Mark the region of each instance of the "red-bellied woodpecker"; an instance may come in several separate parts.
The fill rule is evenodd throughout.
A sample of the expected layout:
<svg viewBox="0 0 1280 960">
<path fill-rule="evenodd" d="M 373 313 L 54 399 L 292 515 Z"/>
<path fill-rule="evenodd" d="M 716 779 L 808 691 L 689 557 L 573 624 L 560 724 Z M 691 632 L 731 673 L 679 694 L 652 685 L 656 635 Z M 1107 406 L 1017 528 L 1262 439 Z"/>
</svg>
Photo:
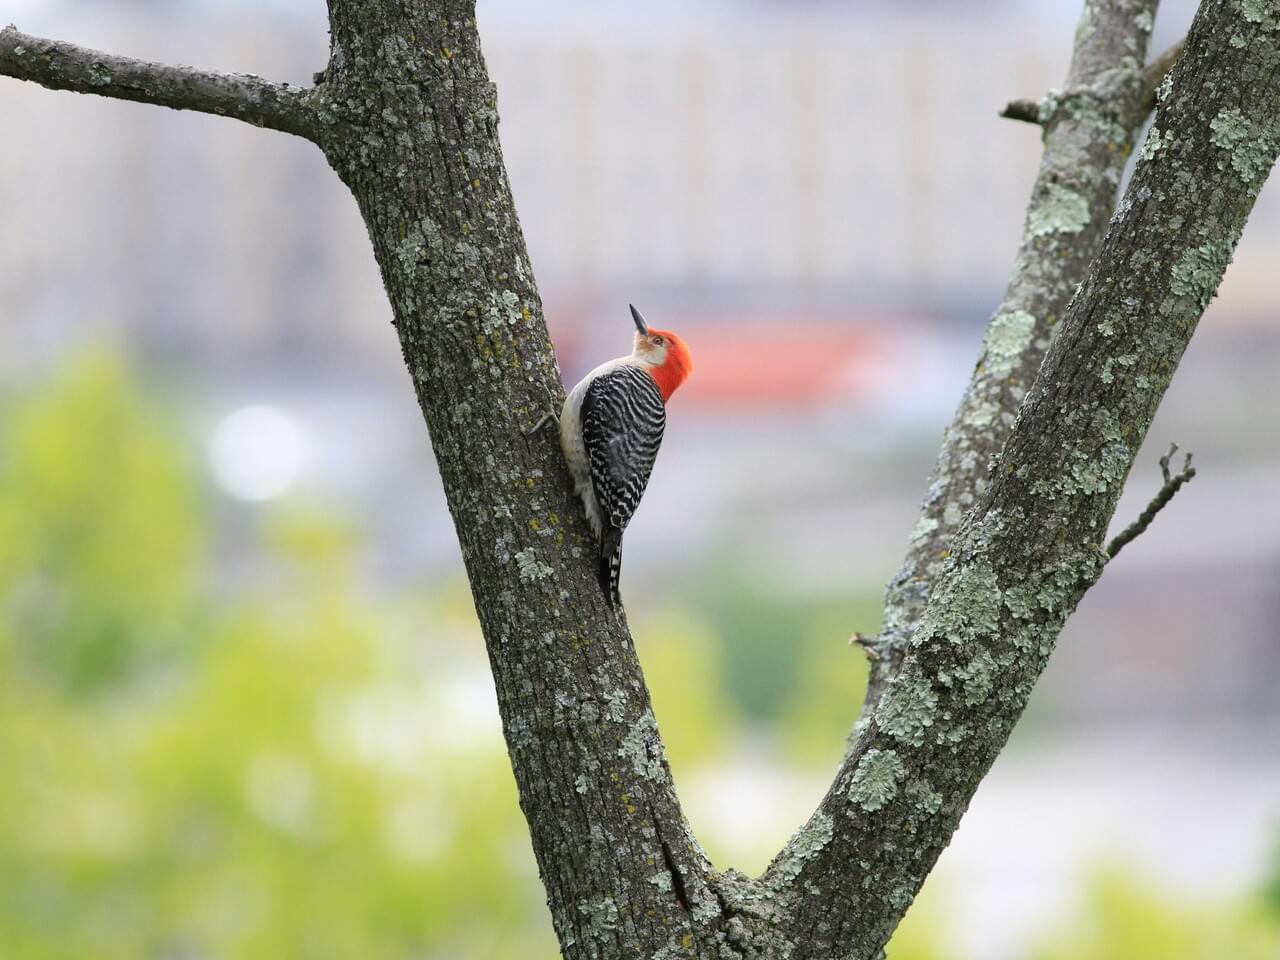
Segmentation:
<svg viewBox="0 0 1280 960">
<path fill-rule="evenodd" d="M 573 388 L 565 402 L 560 419 L 561 442 L 578 494 L 582 498 L 590 524 L 599 539 L 599 573 L 601 585 L 610 604 L 617 606 L 622 536 L 643 495 L 662 439 L 666 420 L 665 404 L 693 369 L 690 351 L 675 333 L 649 328 L 638 309 L 630 307 L 637 330 L 632 353 L 598 366 Z"/>
</svg>

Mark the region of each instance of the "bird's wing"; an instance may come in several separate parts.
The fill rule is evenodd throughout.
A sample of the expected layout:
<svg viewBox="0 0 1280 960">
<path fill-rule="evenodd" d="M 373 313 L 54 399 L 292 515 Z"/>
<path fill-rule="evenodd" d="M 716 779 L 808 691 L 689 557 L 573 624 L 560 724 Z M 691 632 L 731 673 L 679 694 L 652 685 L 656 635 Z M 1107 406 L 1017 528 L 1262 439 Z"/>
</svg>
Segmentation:
<svg viewBox="0 0 1280 960">
<path fill-rule="evenodd" d="M 626 528 L 644 492 L 662 439 L 665 426 L 665 406 L 656 384 L 648 373 L 633 366 L 625 366 L 597 378 L 587 390 L 582 407 L 582 430 L 589 461 L 592 484 L 598 501 L 605 530 L 614 529 L 619 533 Z"/>
</svg>

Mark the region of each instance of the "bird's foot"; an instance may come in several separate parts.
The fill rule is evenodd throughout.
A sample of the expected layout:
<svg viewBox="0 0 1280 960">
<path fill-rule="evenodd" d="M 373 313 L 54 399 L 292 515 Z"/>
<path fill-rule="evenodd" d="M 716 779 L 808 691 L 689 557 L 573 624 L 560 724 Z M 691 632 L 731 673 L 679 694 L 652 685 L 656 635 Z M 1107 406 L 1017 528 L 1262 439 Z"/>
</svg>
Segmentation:
<svg viewBox="0 0 1280 960">
<path fill-rule="evenodd" d="M 522 434 L 526 436 L 530 436 L 536 433 L 545 427 L 548 423 L 553 422 L 559 425 L 559 419 L 552 413 L 544 413 L 540 418 L 533 426 L 521 430 Z"/>
<path fill-rule="evenodd" d="M 560 423 L 559 418 L 554 412 L 556 408 L 555 402 L 550 390 L 543 386 L 548 404 L 549 411 L 544 413 L 533 426 L 521 430 L 524 436 L 529 436 L 534 435 L 542 429 L 550 422 L 554 422 L 558 428 Z"/>
</svg>

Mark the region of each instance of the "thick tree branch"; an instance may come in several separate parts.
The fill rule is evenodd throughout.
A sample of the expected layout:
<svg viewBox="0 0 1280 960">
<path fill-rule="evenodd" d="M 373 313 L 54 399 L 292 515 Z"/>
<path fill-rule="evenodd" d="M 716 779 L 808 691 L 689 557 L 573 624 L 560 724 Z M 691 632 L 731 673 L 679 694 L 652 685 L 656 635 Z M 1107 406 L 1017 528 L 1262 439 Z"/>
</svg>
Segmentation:
<svg viewBox="0 0 1280 960">
<path fill-rule="evenodd" d="M 1146 531 L 1156 516 L 1173 498 L 1184 485 L 1196 476 L 1196 469 L 1191 465 L 1192 454 L 1186 453 L 1182 470 L 1171 476 L 1170 467 L 1171 459 L 1178 449 L 1177 444 L 1171 444 L 1169 450 L 1159 461 L 1163 479 L 1163 484 L 1161 489 L 1139 516 L 1136 521 L 1111 540 L 1106 551 L 1109 559 L 1113 559 L 1122 548 Z"/>
<path fill-rule="evenodd" d="M 488 651 L 509 753 L 555 928 L 567 960 L 608 957 L 716 956 L 726 937 L 725 894 L 684 821 L 631 635 L 599 590 L 593 559 L 599 549 L 572 488 L 555 429 L 529 430 L 545 414 L 558 412 L 565 395 L 506 175 L 498 136 L 496 96 L 481 53 L 473 0 L 420 3 L 330 0 L 331 58 L 315 97 L 322 149 L 360 205 L 393 309 L 395 324 L 436 454 Z M 631 322 L 624 310 L 618 317 L 619 343 L 629 343 Z"/>
<path fill-rule="evenodd" d="M 949 840 L 974 792 L 1021 714 L 1066 618 L 1106 564 L 1103 537 L 1139 447 L 1199 320 L 1213 296 L 1280 145 L 1280 16 L 1256 12 L 1231 0 L 1203 0 L 1129 189 L 1018 416 L 988 485 L 954 538 L 897 675 L 888 684 L 821 806 L 766 877 L 787 905 L 788 925 L 804 943 L 792 960 L 840 955 L 863 960 L 876 956 Z"/>
<path fill-rule="evenodd" d="M 314 117 L 308 102 L 311 91 L 286 84 L 273 83 L 255 76 L 217 73 L 117 56 L 63 42 L 25 35 L 11 25 L 0 30 L 0 75 L 35 82 L 50 89 L 65 90 L 231 117 L 256 125 L 313 139 Z"/>
<path fill-rule="evenodd" d="M 1150 111 L 1149 70 L 1142 69 L 1158 0 L 1107 0 L 1085 4 L 1064 92 L 1052 96 L 1035 110 L 1044 118 L 1042 163 L 1032 192 L 1021 243 L 1001 305 L 989 322 L 978 363 L 943 441 L 903 564 L 886 591 L 883 635 L 877 644 L 863 716 L 867 715 L 899 663 L 949 554 L 950 542 L 965 517 L 989 486 L 989 467 L 1010 434 L 1018 410 L 1114 212 L 1118 187 L 1135 138 Z"/>
</svg>

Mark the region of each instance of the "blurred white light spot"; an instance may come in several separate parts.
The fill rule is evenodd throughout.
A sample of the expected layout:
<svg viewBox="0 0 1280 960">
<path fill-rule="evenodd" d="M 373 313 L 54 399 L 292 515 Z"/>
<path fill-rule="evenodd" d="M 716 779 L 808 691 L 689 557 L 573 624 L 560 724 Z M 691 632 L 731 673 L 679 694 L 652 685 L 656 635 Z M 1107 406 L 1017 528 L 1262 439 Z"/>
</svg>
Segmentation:
<svg viewBox="0 0 1280 960">
<path fill-rule="evenodd" d="M 310 828 L 313 817 L 314 779 L 305 764 L 297 758 L 288 755 L 264 754 L 254 758 L 248 767 L 245 786 L 249 805 L 263 820 L 282 830 L 303 834 Z"/>
<path fill-rule="evenodd" d="M 447 683 L 441 693 L 446 712 L 451 719 L 452 732 L 456 736 L 462 736 L 473 742 L 498 742 L 502 732 L 494 683 L 491 674 L 482 670 L 465 671 Z"/>
<path fill-rule="evenodd" d="M 268 406 L 249 406 L 238 409 L 222 419 L 213 432 L 210 447 L 211 465 L 216 482 L 231 496 L 248 501 L 261 501 L 280 496 L 292 486 L 301 470 L 305 454 L 304 436 L 296 421 L 281 410 Z"/>
</svg>

